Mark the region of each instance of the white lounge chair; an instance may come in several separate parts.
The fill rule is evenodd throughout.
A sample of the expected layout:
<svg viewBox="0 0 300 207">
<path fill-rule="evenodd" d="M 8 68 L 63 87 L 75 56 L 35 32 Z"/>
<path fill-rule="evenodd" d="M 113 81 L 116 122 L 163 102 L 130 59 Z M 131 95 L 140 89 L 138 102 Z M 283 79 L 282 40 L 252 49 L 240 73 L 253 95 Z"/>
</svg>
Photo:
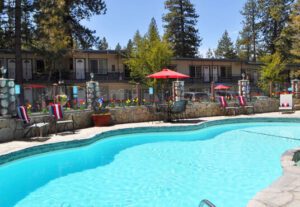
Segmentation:
<svg viewBox="0 0 300 207">
<path fill-rule="evenodd" d="M 293 102 L 293 95 L 291 94 L 281 94 L 280 97 L 280 102 L 279 111 L 284 112 L 292 112 L 294 111 Z"/>
</svg>

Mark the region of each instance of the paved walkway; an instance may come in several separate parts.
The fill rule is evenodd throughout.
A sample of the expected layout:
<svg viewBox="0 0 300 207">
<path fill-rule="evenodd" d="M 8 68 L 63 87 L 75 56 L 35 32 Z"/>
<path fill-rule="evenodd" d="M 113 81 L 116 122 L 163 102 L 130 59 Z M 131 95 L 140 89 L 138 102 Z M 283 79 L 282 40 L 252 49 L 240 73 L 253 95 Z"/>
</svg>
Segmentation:
<svg viewBox="0 0 300 207">
<path fill-rule="evenodd" d="M 293 166 L 292 155 L 294 151 L 289 151 L 282 157 L 283 175 L 268 188 L 258 193 L 249 203 L 247 207 L 300 207 L 300 168 Z M 50 143 L 54 143 L 66 141 L 85 139 L 89 138 L 97 134 L 102 132 L 116 129 L 129 128 L 159 126 L 172 126 L 172 123 L 154 122 L 146 122 L 142 123 L 137 123 L 123 124 L 107 127 L 94 127 L 85 129 L 77 130 L 76 134 L 66 134 L 52 135 L 47 138 L 35 138 L 25 141 L 13 141 L 0 144 L 0 155 L 8 154 L 8 153 L 31 147 Z M 195 120 L 201 122 L 225 119 L 248 117 L 254 118 L 257 117 L 264 117 L 281 118 L 285 117 L 294 118 L 300 118 L 300 111 L 296 111 L 294 114 L 282 114 L 278 112 L 249 115 L 230 116 L 208 117 L 202 117 Z M 180 124 L 176 123 L 176 126 L 181 125 L 192 125 L 190 124 Z"/>
</svg>

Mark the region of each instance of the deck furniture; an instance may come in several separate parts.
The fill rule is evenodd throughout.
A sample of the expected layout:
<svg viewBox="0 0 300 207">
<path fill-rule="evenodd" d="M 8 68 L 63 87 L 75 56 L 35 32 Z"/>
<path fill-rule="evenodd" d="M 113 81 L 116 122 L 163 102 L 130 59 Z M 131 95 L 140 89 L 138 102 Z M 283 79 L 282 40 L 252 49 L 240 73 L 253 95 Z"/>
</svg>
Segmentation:
<svg viewBox="0 0 300 207">
<path fill-rule="evenodd" d="M 35 123 L 37 122 L 32 122 L 28 114 L 27 109 L 25 106 L 18 106 L 17 109 L 17 117 L 16 121 L 17 121 L 15 130 L 14 131 L 15 134 L 16 130 L 25 130 L 24 137 L 24 138 L 34 129 L 38 129 L 40 137 L 43 137 L 43 129 L 50 125 L 49 124 L 49 123 L 44 120 L 43 122 Z M 18 128 L 19 123 L 21 123 L 21 128 Z"/>
<path fill-rule="evenodd" d="M 226 115 L 229 113 L 227 112 L 232 110 L 234 115 L 236 115 L 236 111 L 238 110 L 238 107 L 234 106 L 229 106 L 227 102 L 225 97 L 224 96 L 220 96 L 219 99 L 220 106 L 223 110 L 224 111 L 224 115 Z"/>
<path fill-rule="evenodd" d="M 61 126 L 63 127 L 63 131 L 66 131 L 67 128 L 70 124 L 72 127 L 72 132 L 75 133 L 75 128 L 74 123 L 75 125 L 74 119 L 72 114 L 71 119 L 64 119 L 63 107 L 59 104 L 52 104 L 50 107 L 50 112 L 54 119 L 53 118 L 54 122 L 55 132 L 57 135 L 58 127 Z"/>
<path fill-rule="evenodd" d="M 293 95 L 291 94 L 281 94 L 280 97 L 280 102 L 279 111 L 283 112 L 281 113 L 288 112 L 294 112 L 293 99 Z"/>
<path fill-rule="evenodd" d="M 245 109 L 247 113 L 249 111 L 246 109 L 250 109 L 248 108 L 252 109 L 252 113 L 254 114 L 254 106 L 252 105 L 247 104 L 247 101 L 245 97 L 243 96 L 239 96 L 237 97 L 239 102 L 239 107 Z"/>
</svg>

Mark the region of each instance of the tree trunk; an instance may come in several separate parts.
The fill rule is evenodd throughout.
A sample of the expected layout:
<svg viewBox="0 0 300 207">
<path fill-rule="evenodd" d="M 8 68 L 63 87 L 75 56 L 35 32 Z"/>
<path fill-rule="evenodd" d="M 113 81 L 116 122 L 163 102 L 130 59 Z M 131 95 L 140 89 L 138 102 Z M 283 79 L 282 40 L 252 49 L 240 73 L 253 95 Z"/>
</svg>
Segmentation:
<svg viewBox="0 0 300 207">
<path fill-rule="evenodd" d="M 271 80 L 269 83 L 269 96 L 272 97 L 273 89 L 273 84 Z"/>
<path fill-rule="evenodd" d="M 186 51 L 184 51 L 184 42 L 185 44 L 184 37 L 184 17 L 183 4 L 182 0 L 180 0 L 180 13 L 181 17 L 180 18 L 181 34 L 180 33 L 181 39 L 181 45 L 180 43 L 181 47 L 180 56 L 182 57 L 186 56 L 184 55 Z"/>
<path fill-rule="evenodd" d="M 16 75 L 15 79 L 16 83 L 22 85 L 23 83 L 22 61 L 21 44 L 21 18 L 22 14 L 21 5 L 21 0 L 16 0 L 15 3 L 15 49 L 16 67 Z M 24 95 L 23 91 L 21 91 L 20 95 L 20 101 L 22 105 L 24 102 Z M 22 90 L 23 86 L 21 89 Z"/>
</svg>

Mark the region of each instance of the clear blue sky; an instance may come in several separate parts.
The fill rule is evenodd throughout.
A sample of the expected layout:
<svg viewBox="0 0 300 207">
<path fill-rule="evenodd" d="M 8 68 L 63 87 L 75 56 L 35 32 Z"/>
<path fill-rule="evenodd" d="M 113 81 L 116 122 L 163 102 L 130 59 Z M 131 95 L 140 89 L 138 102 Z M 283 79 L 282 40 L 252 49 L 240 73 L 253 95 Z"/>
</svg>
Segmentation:
<svg viewBox="0 0 300 207">
<path fill-rule="evenodd" d="M 156 19 L 160 33 L 163 34 L 163 29 L 162 16 L 167 12 L 164 8 L 164 0 L 106 0 L 107 8 L 107 13 L 104 15 L 96 16 L 92 17 L 90 21 L 85 21 L 84 24 L 97 32 L 97 36 L 106 37 L 107 40 L 111 49 L 114 49 L 116 44 L 119 42 L 122 47 L 126 45 L 129 39 L 131 39 L 136 31 L 139 30 L 141 34 L 145 34 L 152 17 Z M 242 26 L 241 25 L 242 18 L 240 12 L 246 0 L 190 0 L 195 6 L 197 12 L 200 16 L 198 20 L 198 27 L 200 36 L 203 38 L 202 45 L 199 49 L 204 56 L 208 48 L 216 48 L 218 41 L 226 28 L 233 41 L 235 41 Z"/>
</svg>

